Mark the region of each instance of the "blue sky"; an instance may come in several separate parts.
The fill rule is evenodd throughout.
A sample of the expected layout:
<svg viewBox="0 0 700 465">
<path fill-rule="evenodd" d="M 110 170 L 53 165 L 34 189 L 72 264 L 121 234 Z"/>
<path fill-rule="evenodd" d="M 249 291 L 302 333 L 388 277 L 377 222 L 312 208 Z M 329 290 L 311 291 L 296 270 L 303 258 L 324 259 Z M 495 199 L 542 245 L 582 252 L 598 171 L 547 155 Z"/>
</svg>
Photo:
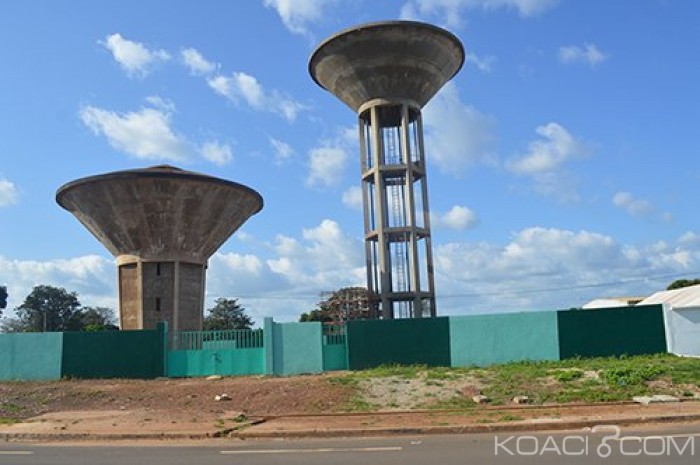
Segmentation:
<svg viewBox="0 0 700 465">
<path fill-rule="evenodd" d="M 8 286 L 11 308 L 19 305 L 35 284 L 52 284 L 78 293 L 83 304 L 116 307 L 115 259 L 68 213 L 54 203 L 55 190 L 65 182 L 88 175 L 166 163 L 247 184 L 262 194 L 266 205 L 210 259 L 206 304 L 218 297 L 238 297 L 258 322 L 264 315 L 291 321 L 318 302 L 320 292 L 365 283 L 355 114 L 308 77 L 307 60 L 318 43 L 339 30 L 365 22 L 403 18 L 425 21 L 448 28 L 462 40 L 468 55 L 464 68 L 423 110 L 439 315 L 574 307 L 600 296 L 649 295 L 677 278 L 700 276 L 700 222 L 696 205 L 700 187 L 700 2 L 678 0 L 581 1 L 565 0 L 410 0 L 378 2 L 367 0 L 266 0 L 174 2 L 140 0 L 119 2 L 7 0 L 0 3 L 0 214 L 0 282 Z"/>
</svg>

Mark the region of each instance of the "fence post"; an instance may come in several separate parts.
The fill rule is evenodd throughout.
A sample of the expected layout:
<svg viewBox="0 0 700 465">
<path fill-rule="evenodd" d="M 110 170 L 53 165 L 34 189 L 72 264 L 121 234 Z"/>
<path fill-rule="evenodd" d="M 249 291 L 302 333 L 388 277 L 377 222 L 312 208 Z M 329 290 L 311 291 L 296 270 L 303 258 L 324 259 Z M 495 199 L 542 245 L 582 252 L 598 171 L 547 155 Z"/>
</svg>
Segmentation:
<svg viewBox="0 0 700 465">
<path fill-rule="evenodd" d="M 265 373 L 269 375 L 274 375 L 274 324 L 275 324 L 272 317 L 265 317 L 263 325 L 263 341 L 265 356 Z"/>
<path fill-rule="evenodd" d="M 156 328 L 160 340 L 162 359 L 162 376 L 167 377 L 168 375 L 168 356 L 169 346 L 168 329 L 168 325 L 166 321 L 159 321 Z"/>
</svg>

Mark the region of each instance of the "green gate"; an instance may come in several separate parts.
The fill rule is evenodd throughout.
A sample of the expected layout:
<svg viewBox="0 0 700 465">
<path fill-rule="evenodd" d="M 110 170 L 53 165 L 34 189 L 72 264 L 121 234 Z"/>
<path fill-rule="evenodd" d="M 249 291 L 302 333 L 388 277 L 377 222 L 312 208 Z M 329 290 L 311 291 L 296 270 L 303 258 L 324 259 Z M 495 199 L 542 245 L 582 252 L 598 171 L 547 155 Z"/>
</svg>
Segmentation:
<svg viewBox="0 0 700 465">
<path fill-rule="evenodd" d="M 347 340 L 347 333 L 345 324 L 324 324 L 322 329 L 323 355 L 323 371 L 348 370 Z"/>
<path fill-rule="evenodd" d="M 197 331 L 179 331 L 171 333 L 169 340 L 169 347 L 167 361 L 167 377 L 190 377 L 214 375 L 232 375 L 265 374 L 265 354 L 263 332 L 262 328 L 255 330 Z"/>
</svg>

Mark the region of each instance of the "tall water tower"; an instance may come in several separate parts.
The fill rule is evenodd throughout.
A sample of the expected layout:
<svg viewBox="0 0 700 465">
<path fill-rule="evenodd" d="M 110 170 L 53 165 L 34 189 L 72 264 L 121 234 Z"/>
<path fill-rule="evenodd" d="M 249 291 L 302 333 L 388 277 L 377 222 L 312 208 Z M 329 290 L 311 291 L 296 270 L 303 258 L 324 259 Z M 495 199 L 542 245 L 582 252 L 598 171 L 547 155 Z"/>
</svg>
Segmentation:
<svg viewBox="0 0 700 465">
<path fill-rule="evenodd" d="M 153 329 L 158 321 L 166 321 L 172 330 L 202 330 L 206 270 L 208 259 L 248 218 L 262 209 L 263 199 L 257 192 L 241 184 L 164 165 L 149 168 L 114 172 L 80 179 L 67 183 L 57 191 L 56 202 L 72 214 L 117 258 L 120 323 L 122 329 Z"/>
<path fill-rule="evenodd" d="M 324 41 L 312 54 L 309 64 L 309 72 L 316 83 L 336 96 L 358 114 L 361 157 L 361 169 L 368 290 L 379 297 L 382 319 L 436 316 L 433 263 L 421 109 L 461 67 L 464 61 L 464 50 L 460 40 L 447 31 L 429 24 L 410 21 L 389 21 L 361 25 L 341 32 Z"/>
</svg>

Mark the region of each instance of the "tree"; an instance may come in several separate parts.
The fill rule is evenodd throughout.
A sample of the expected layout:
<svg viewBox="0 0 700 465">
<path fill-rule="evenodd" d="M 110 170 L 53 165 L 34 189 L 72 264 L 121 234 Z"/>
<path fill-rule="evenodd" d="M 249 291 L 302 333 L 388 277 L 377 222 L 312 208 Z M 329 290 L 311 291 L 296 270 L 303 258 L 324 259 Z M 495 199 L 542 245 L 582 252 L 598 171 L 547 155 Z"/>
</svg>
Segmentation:
<svg viewBox="0 0 700 465">
<path fill-rule="evenodd" d="M 673 282 L 667 287 L 667 290 L 673 290 L 696 285 L 700 284 L 700 278 L 691 280 L 684 279 L 680 279 Z"/>
<path fill-rule="evenodd" d="M 219 330 L 242 329 L 249 329 L 253 326 L 253 321 L 250 316 L 245 313 L 245 309 L 238 303 L 238 299 L 217 298 L 212 308 L 208 309 L 208 315 L 204 318 L 203 325 L 203 330 Z"/>
<path fill-rule="evenodd" d="M 81 328 L 80 330 L 88 332 L 109 331 L 119 329 L 116 323 L 116 318 L 113 310 L 105 307 L 83 307 L 78 313 Z"/>
<path fill-rule="evenodd" d="M 80 330 L 82 328 L 79 316 L 80 303 L 76 292 L 69 292 L 62 288 L 44 285 L 39 285 L 34 287 L 32 291 L 25 299 L 22 305 L 16 308 L 17 318 L 21 331 L 32 332 Z"/>
<path fill-rule="evenodd" d="M 367 289 L 363 287 L 346 287 L 333 291 L 320 294 L 326 298 L 318 303 L 318 308 L 306 313 L 302 313 L 300 317 L 300 322 L 309 321 L 315 321 L 340 323 L 344 323 L 350 320 L 367 319 L 372 319 L 377 317 L 377 299 L 373 297 Z"/>
<path fill-rule="evenodd" d="M 3 310 L 6 308 L 8 295 L 6 286 L 0 286 L 0 316 L 2 316 Z"/>
<path fill-rule="evenodd" d="M 332 318 L 327 310 L 316 309 L 306 313 L 301 313 L 299 321 L 302 322 L 311 322 L 316 321 L 327 322 L 331 322 Z"/>
</svg>

